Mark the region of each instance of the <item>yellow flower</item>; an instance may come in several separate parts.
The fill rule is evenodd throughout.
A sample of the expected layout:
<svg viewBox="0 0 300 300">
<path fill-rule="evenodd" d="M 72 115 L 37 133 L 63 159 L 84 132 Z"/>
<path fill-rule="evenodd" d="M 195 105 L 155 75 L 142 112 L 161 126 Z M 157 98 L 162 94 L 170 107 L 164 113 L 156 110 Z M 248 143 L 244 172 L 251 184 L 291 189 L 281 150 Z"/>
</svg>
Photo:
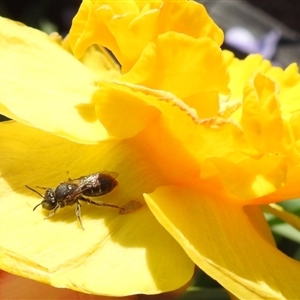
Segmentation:
<svg viewBox="0 0 300 300">
<path fill-rule="evenodd" d="M 298 155 L 298 106 L 295 96 L 299 87 L 299 76 L 294 65 L 284 71 L 273 67 L 258 56 L 252 56 L 243 61 L 235 60 L 230 53 L 221 51 L 222 33 L 209 17 L 202 5 L 188 1 L 125 1 L 89 1 L 83 2 L 70 33 L 70 45 L 76 55 L 81 57 L 93 43 L 109 48 L 121 64 L 122 72 L 111 61 L 107 66 L 96 50 L 89 50 L 85 63 L 98 57 L 98 64 L 89 63 L 92 69 L 86 67 L 42 33 L 2 19 L 0 58 L 3 66 L 0 112 L 16 120 L 1 124 L 0 203 L 0 268 L 59 287 L 65 287 L 89 293 L 112 295 L 124 295 L 138 293 L 152 294 L 177 289 L 191 278 L 195 263 L 236 296 L 243 299 L 294 299 L 299 295 L 300 264 L 277 250 L 259 205 L 299 196 Z M 82 205 L 84 231 L 78 226 L 73 207 L 61 209 L 50 219 L 44 221 L 40 208 L 32 214 L 31 210 L 40 200 L 23 185 L 54 187 L 66 179 L 68 171 L 73 178 L 104 170 L 118 172 L 118 188 L 100 200 L 125 207 L 134 200 L 143 206 L 127 214 L 120 214 L 114 209 Z M 94 65 L 109 68 L 114 72 L 98 72 Z"/>
<path fill-rule="evenodd" d="M 81 56 L 89 45 L 97 43 L 110 49 L 122 66 L 123 73 L 127 71 L 135 64 L 141 53 L 149 42 L 160 34 L 173 31 L 189 35 L 195 38 L 199 38 L 205 36 L 211 38 L 220 46 L 223 41 L 223 33 L 214 23 L 210 18 L 203 7 L 194 2 L 189 2 L 184 0 L 174 1 L 163 1 L 159 0 L 151 1 L 116 1 L 84 0 L 77 15 L 73 21 L 70 42 L 76 47 L 74 48 L 76 56 Z"/>
<path fill-rule="evenodd" d="M 158 222 L 146 206 L 142 196 L 143 192 L 151 192 L 165 180 L 162 176 L 147 159 L 146 153 L 140 153 L 129 140 L 119 140 L 111 138 L 102 124 L 98 122 L 94 111 L 89 107 L 92 96 L 97 89 L 94 81 L 103 75 L 105 68 L 109 62 L 103 59 L 99 51 L 83 59 L 85 63 L 94 59 L 94 65 L 103 65 L 98 73 L 86 67 L 45 34 L 17 23 L 1 18 L 1 48 L 0 52 L 2 72 L 1 83 L 1 113 L 15 120 L 1 123 L 0 136 L 0 151 L 1 155 L 0 172 L 0 221 L 0 268 L 9 272 L 30 278 L 59 287 L 65 287 L 88 293 L 118 296 L 139 293 L 151 294 L 177 289 L 192 277 L 194 270 L 194 265 L 180 246 Z M 118 209 L 97 207 L 83 203 L 82 210 L 83 231 L 76 220 L 74 205 L 60 210 L 50 219 L 44 220 L 50 212 L 40 206 L 32 213 L 32 208 L 43 200 L 24 186 L 44 186 L 54 188 L 69 177 L 74 178 L 100 171 L 111 171 L 119 173 L 117 179 L 119 185 L 112 192 L 98 200 L 121 206 L 125 206 L 133 200 L 143 204 L 140 209 L 128 214 L 120 214 Z M 111 65 L 106 78 L 111 78 L 114 66 Z"/>
</svg>

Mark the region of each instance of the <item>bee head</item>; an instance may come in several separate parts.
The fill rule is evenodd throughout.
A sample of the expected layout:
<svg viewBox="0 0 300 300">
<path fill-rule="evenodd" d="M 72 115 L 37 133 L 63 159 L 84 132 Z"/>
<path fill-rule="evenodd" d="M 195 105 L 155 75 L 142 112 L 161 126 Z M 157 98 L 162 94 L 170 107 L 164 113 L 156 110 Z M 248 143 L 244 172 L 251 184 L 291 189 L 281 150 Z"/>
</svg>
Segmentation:
<svg viewBox="0 0 300 300">
<path fill-rule="evenodd" d="M 47 210 L 53 210 L 57 205 L 57 199 L 56 199 L 54 190 L 50 188 L 42 188 L 46 190 L 44 197 L 41 193 L 40 193 L 32 188 L 26 185 L 25 185 L 27 188 L 36 193 L 42 198 L 44 199 L 44 200 L 33 208 L 33 212 L 38 206 L 42 205 L 43 208 Z"/>
</svg>

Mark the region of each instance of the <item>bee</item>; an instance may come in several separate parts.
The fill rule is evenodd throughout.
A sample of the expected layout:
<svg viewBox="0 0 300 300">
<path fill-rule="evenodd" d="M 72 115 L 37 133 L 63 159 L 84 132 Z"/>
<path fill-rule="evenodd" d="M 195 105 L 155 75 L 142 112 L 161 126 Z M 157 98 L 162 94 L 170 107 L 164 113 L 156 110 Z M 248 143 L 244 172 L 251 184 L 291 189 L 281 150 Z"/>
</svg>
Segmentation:
<svg viewBox="0 0 300 300">
<path fill-rule="evenodd" d="M 104 195 L 112 191 L 118 184 L 115 178 L 119 175 L 114 172 L 108 172 L 102 173 L 98 172 L 90 175 L 84 176 L 74 179 L 69 178 L 68 181 L 59 184 L 55 189 L 44 187 L 36 187 L 45 190 L 45 194 L 44 195 L 32 188 L 26 185 L 27 188 L 36 193 L 43 198 L 43 201 L 34 207 L 33 212 L 38 206 L 42 205 L 42 208 L 48 210 L 53 210 L 46 219 L 50 218 L 56 213 L 59 208 L 76 204 L 75 213 L 82 229 L 83 229 L 81 218 L 81 205 L 79 201 L 84 201 L 90 204 L 101 206 L 106 206 L 116 208 L 123 212 L 125 209 L 116 205 L 100 202 L 93 201 L 85 197 L 96 197 Z"/>
</svg>

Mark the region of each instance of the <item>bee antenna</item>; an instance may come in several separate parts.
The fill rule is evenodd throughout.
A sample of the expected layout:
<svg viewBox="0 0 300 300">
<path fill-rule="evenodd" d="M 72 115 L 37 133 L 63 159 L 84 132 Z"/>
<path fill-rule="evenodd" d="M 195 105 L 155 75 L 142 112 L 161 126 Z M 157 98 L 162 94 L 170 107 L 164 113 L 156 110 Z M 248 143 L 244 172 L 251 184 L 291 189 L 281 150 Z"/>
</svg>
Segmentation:
<svg viewBox="0 0 300 300">
<path fill-rule="evenodd" d="M 25 187 L 34 192 L 44 199 L 44 196 L 40 193 L 32 188 L 26 185 L 25 186 Z"/>
<path fill-rule="evenodd" d="M 37 205 L 33 208 L 33 212 L 38 206 L 42 205 L 43 202 L 45 202 L 43 201 Z"/>
</svg>

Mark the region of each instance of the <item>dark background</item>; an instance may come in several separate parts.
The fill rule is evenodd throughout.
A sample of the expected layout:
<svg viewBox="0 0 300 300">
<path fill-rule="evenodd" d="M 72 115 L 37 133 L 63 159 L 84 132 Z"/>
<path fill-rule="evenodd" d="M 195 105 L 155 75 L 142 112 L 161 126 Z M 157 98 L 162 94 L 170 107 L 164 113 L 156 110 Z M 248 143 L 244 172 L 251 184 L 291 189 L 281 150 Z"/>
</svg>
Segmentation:
<svg viewBox="0 0 300 300">
<path fill-rule="evenodd" d="M 33 27 L 40 28 L 40 22 L 43 20 L 48 20 L 57 25 L 59 32 L 64 33 L 68 31 L 72 17 L 76 12 L 82 0 L 0 0 L 0 15 L 23 22 L 28 25 Z M 261 9 L 281 22 L 285 24 L 292 29 L 300 33 L 300 0 L 243 0 Z M 204 1 L 199 1 L 208 6 L 212 3 L 224 2 L 228 2 L 239 4 L 240 0 L 208 0 Z"/>
<path fill-rule="evenodd" d="M 248 0 L 246 1 L 263 10 L 278 20 L 282 22 L 292 29 L 296 30 L 296 31 L 300 32 L 300 0 Z"/>
<path fill-rule="evenodd" d="M 72 19 L 79 7 L 81 2 L 80 0 L 12 0 L 0 0 L 0 15 L 25 23 L 26 25 L 40 29 L 44 29 L 42 27 L 43 22 L 49 22 L 56 26 L 57 31 L 62 34 L 66 34 L 70 27 Z"/>
<path fill-rule="evenodd" d="M 199 0 L 197 1 L 203 3 L 217 24 L 225 31 L 241 22 L 243 26 L 248 28 L 258 39 L 272 29 L 279 29 L 283 34 L 277 46 L 275 55 L 271 58 L 277 64 L 284 67 L 293 62 L 300 64 L 300 0 Z M 63 36 L 67 34 L 71 25 L 71 21 L 81 3 L 81 0 L 0 0 L 0 15 L 25 23 L 27 25 L 40 29 L 49 33 L 55 31 L 59 32 Z M 238 49 L 224 43 L 223 48 L 231 50 L 240 58 L 244 58 L 248 53 L 244 53 Z"/>
</svg>

